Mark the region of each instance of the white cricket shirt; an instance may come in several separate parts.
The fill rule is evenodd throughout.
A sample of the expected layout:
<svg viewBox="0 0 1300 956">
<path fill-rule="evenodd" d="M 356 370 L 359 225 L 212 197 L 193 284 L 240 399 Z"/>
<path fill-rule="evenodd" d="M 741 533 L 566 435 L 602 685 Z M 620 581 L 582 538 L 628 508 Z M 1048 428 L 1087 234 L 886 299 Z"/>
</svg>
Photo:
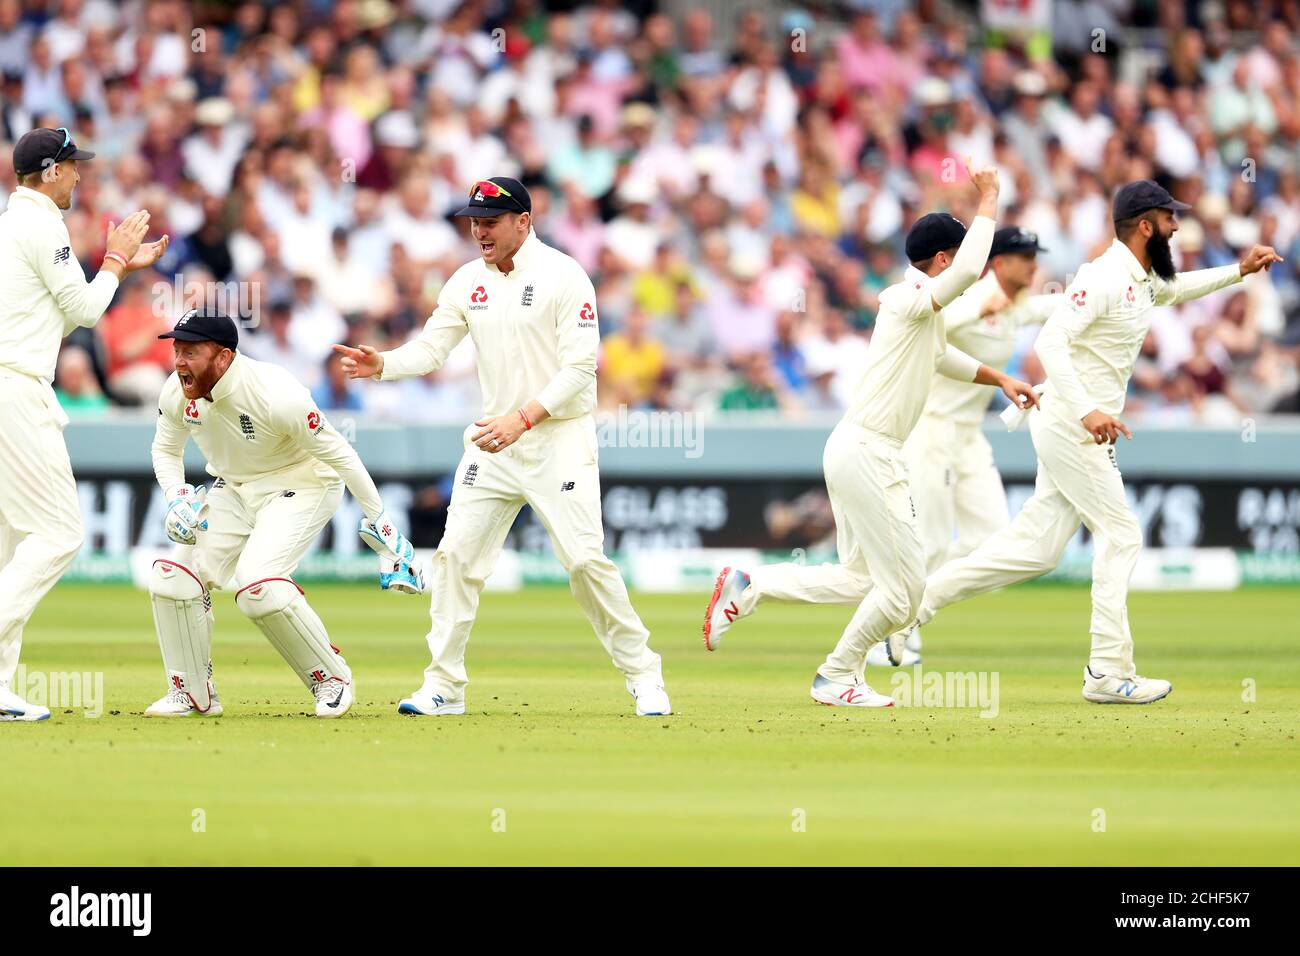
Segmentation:
<svg viewBox="0 0 1300 956">
<path fill-rule="evenodd" d="M 329 423 L 316 406 L 308 390 L 283 368 L 238 354 L 227 371 L 212 389 L 211 399 L 186 399 L 175 372 L 166 381 L 161 392 L 152 455 L 156 478 L 165 491 L 184 482 L 183 449 L 191 436 L 207 460 L 207 473 L 235 485 L 255 481 L 268 490 L 293 490 L 305 484 L 327 483 L 342 479 L 367 517 L 373 519 L 383 510 L 378 490 L 354 449 Z"/>
<path fill-rule="evenodd" d="M 72 250 L 69 234 L 58 206 L 47 195 L 20 185 L 9 198 L 6 210 L 0 216 L 0 366 L 43 380 L 47 385 L 53 380 L 61 339 L 78 326 L 94 326 L 109 305 L 119 284 L 112 272 L 102 271 L 90 282 L 86 282 L 81 266 Z"/>
<path fill-rule="evenodd" d="M 1175 304 L 1194 299 L 1242 280 L 1238 264 L 1178 274 L 1169 282 L 1143 269 L 1133 252 L 1116 238 L 1104 254 L 1083 265 L 1036 340 L 1035 349 L 1046 372 L 1053 400 L 1044 405 L 1078 421 L 1095 409 L 1116 416 L 1123 411 L 1128 381 L 1149 327 L 1152 307 Z"/>
<path fill-rule="evenodd" d="M 536 398 L 553 418 L 564 419 L 588 415 L 595 407 L 597 354 L 599 342 L 595 292 L 588 275 L 573 258 L 541 242 L 531 231 L 513 258 L 514 268 L 506 275 L 480 258 L 465 264 L 452 275 L 439 293 L 437 306 L 416 339 L 385 353 L 381 381 L 424 375 L 441 367 L 450 351 L 468 332 L 475 345 L 485 417 L 512 413 Z"/>
<path fill-rule="evenodd" d="M 942 311 L 946 339 L 957 348 L 992 368 L 1004 370 L 1015 352 L 1018 330 L 1024 326 L 1042 324 L 1065 298 L 1061 295 L 1030 295 L 1024 291 L 1006 308 L 987 316 L 980 316 L 980 310 L 989 297 L 1002 292 L 996 276 L 991 270 Z M 996 391 L 994 387 L 958 381 L 936 372 L 924 412 L 958 424 L 980 425 Z"/>
</svg>

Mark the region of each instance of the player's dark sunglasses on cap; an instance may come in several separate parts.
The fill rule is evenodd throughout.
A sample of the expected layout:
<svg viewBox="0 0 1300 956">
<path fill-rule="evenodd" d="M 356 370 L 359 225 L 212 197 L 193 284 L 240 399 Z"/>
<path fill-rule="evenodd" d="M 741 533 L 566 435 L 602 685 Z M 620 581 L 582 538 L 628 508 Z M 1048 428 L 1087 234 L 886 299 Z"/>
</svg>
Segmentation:
<svg viewBox="0 0 1300 956">
<path fill-rule="evenodd" d="M 20 175 L 40 171 L 47 166 L 71 159 L 86 160 L 93 159 L 96 153 L 81 149 L 76 144 L 68 128 L 60 127 L 56 129 L 44 128 L 34 129 L 23 135 L 15 146 L 13 156 L 15 171 Z"/>
</svg>

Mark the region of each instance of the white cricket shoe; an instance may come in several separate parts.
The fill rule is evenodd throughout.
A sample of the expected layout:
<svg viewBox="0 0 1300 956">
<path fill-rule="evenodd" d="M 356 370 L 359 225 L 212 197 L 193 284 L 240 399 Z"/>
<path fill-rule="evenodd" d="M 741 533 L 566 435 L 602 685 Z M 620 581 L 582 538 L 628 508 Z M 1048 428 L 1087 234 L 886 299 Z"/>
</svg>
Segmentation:
<svg viewBox="0 0 1300 956">
<path fill-rule="evenodd" d="M 670 701 L 665 689 L 661 684 L 654 682 L 645 682 L 628 687 L 636 703 L 635 712 L 637 716 L 666 716 L 672 713 Z"/>
<path fill-rule="evenodd" d="M 12 691 L 7 681 L 0 684 L 0 722 L 9 721 L 20 721 L 31 722 L 47 720 L 52 714 L 47 707 L 31 704 Z"/>
<path fill-rule="evenodd" d="M 921 657 L 917 651 L 910 650 L 907 646 L 914 631 L 912 627 L 889 635 L 886 639 L 874 644 L 868 651 L 864 662 L 869 666 L 910 666 L 920 663 Z"/>
<path fill-rule="evenodd" d="M 448 700 L 442 695 L 422 687 L 421 689 L 399 702 L 398 712 L 401 714 L 423 716 L 462 715 L 466 712 L 464 700 Z"/>
<path fill-rule="evenodd" d="M 1134 676 L 1126 678 L 1118 678 L 1094 674 L 1090 667 L 1085 667 L 1084 681 L 1082 693 L 1086 700 L 1097 703 L 1145 704 L 1159 700 L 1169 695 L 1172 690 L 1172 684 L 1167 681 Z"/>
<path fill-rule="evenodd" d="M 706 648 L 710 651 L 716 650 L 730 626 L 741 617 L 738 603 L 742 593 L 751 584 L 749 575 L 738 569 L 725 567 L 718 576 L 713 593 L 706 610 L 703 627 L 703 635 Z"/>
<path fill-rule="evenodd" d="M 144 712 L 145 717 L 217 717 L 224 711 L 214 685 L 209 681 L 209 693 L 210 699 L 209 708 L 205 711 L 200 711 L 188 693 L 179 688 L 173 687 L 167 695 L 150 705 Z"/>
<path fill-rule="evenodd" d="M 348 712 L 355 700 L 354 683 L 332 679 L 315 683 L 311 689 L 316 700 L 315 715 L 321 718 L 339 718 Z"/>
<path fill-rule="evenodd" d="M 829 706 L 848 706 L 870 708 L 887 708 L 895 706 L 894 698 L 876 692 L 865 683 L 849 684 L 832 681 L 817 673 L 810 691 L 813 701 Z"/>
</svg>

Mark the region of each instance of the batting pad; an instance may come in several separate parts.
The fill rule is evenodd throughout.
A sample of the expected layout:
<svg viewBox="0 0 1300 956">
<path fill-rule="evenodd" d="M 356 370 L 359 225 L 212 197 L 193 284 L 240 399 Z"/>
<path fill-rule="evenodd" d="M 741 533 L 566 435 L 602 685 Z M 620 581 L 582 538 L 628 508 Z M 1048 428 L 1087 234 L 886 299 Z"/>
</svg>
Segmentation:
<svg viewBox="0 0 1300 956">
<path fill-rule="evenodd" d="M 197 576 L 188 567 L 169 560 L 159 559 L 153 563 L 150 579 L 150 590 L 154 621 L 170 685 L 188 695 L 194 707 L 203 713 L 210 709 L 210 664 L 212 637 L 212 620 L 208 594 Z"/>
<path fill-rule="evenodd" d="M 331 643 L 321 620 L 308 603 L 301 588 L 289 578 L 268 578 L 250 584 L 239 590 L 236 596 L 237 606 L 263 633 L 308 688 L 328 679 L 351 683 L 351 671 Z"/>
</svg>

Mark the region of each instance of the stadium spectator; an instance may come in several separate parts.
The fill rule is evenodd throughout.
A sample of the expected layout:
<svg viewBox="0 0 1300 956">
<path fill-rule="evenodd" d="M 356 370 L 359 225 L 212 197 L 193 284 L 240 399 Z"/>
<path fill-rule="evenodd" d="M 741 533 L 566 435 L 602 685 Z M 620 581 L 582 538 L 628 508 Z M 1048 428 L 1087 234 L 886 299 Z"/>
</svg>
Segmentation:
<svg viewBox="0 0 1300 956">
<path fill-rule="evenodd" d="M 70 417 L 94 417 L 102 414 L 109 408 L 109 401 L 101 390 L 94 373 L 90 358 L 83 349 L 73 346 L 65 346 L 60 352 L 55 375 L 54 390 L 60 404 Z"/>
<path fill-rule="evenodd" d="M 98 328 L 106 353 L 108 382 L 114 394 L 130 404 L 148 407 L 155 404 L 163 384 L 173 367 L 173 350 L 170 342 L 159 340 L 157 335 L 171 330 L 175 320 L 167 310 L 155 308 L 156 299 L 149 284 L 152 280 L 142 275 L 132 277 L 125 283 L 117 299 L 106 313 Z"/>
<path fill-rule="evenodd" d="M 332 351 L 323 364 L 323 378 L 311 391 L 312 397 L 317 406 L 323 410 L 362 411 L 366 407 L 359 387 L 346 376 L 342 369 L 341 362 L 342 357 Z"/>
<path fill-rule="evenodd" d="M 634 308 L 628 315 L 620 331 L 606 336 L 602 341 L 601 387 L 598 391 L 599 400 L 608 407 L 628 406 L 639 407 L 648 402 L 666 367 L 667 361 L 664 345 L 649 335 L 649 322 L 644 312 Z"/>
</svg>

